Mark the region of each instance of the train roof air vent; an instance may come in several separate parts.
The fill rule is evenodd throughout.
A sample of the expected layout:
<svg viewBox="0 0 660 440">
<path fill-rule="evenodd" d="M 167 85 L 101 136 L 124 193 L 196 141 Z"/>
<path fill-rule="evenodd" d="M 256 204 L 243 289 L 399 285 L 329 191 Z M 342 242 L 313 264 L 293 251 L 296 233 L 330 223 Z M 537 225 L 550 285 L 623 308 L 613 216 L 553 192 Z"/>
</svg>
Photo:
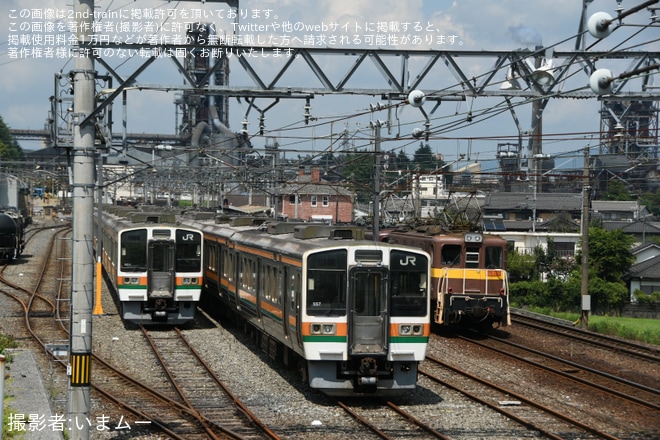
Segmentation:
<svg viewBox="0 0 660 440">
<path fill-rule="evenodd" d="M 305 226 L 296 226 L 294 229 L 294 237 L 301 239 L 322 238 L 326 238 L 330 237 L 331 230 L 328 226 L 322 225 L 307 225 Z"/>
<path fill-rule="evenodd" d="M 292 223 L 286 222 L 280 222 L 276 223 L 269 223 L 267 227 L 267 232 L 272 235 L 277 235 L 281 234 L 294 233 L 296 227 L 302 225 L 301 223 L 293 222 Z"/>
<path fill-rule="evenodd" d="M 233 226 L 258 226 L 264 223 L 264 222 L 269 219 L 260 217 L 233 217 L 229 223 Z"/>
<path fill-rule="evenodd" d="M 361 240 L 365 239 L 364 229 L 359 227 L 338 227 L 333 229 L 330 238 L 333 239 L 340 239 L 344 240 L 348 239 L 353 240 Z"/>
<path fill-rule="evenodd" d="M 193 219 L 196 220 L 207 220 L 215 218 L 215 214 L 214 212 L 202 211 L 193 211 L 195 212 L 190 212 L 186 213 L 188 217 Z"/>
</svg>

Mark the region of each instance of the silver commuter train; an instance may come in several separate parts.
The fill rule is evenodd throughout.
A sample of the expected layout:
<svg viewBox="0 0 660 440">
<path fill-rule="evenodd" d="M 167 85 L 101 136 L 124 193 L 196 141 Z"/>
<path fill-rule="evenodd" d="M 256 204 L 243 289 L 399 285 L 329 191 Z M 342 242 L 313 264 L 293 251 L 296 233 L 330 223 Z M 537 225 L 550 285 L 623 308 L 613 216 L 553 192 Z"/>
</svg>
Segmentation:
<svg viewBox="0 0 660 440">
<path fill-rule="evenodd" d="M 193 320 L 202 289 L 203 277 L 202 267 L 203 237 L 201 232 L 193 228 L 175 225 L 175 215 L 162 212 L 139 212 L 132 208 L 106 207 L 102 217 L 102 265 L 119 299 L 122 317 L 126 321 L 138 324 L 159 324 L 180 325 Z"/>
<path fill-rule="evenodd" d="M 344 396 L 401 394 L 416 388 L 418 363 L 425 358 L 430 330 L 430 256 L 423 251 L 414 248 L 354 239 L 362 230 L 358 228 L 336 228 L 318 225 L 298 226 L 286 223 L 243 227 L 234 219 L 234 226 L 208 221 L 182 219 L 181 223 L 204 232 L 204 261 L 205 291 L 221 305 L 258 330 L 259 342 L 272 358 L 281 357 L 286 364 L 298 366 L 310 387 L 330 395 Z"/>
</svg>

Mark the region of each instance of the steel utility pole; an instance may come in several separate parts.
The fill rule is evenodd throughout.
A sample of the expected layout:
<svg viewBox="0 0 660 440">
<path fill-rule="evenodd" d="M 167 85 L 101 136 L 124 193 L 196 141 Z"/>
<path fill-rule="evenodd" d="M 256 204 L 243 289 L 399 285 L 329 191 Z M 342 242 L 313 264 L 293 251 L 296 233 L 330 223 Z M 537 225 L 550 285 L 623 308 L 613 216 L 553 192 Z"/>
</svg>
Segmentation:
<svg viewBox="0 0 660 440">
<path fill-rule="evenodd" d="M 582 240 L 582 261 L 581 266 L 582 270 L 581 283 L 581 296 L 582 302 L 581 307 L 580 328 L 588 329 L 588 320 L 591 303 L 591 298 L 588 291 L 588 263 L 589 241 L 589 203 L 590 193 L 589 170 L 589 146 L 586 146 L 584 154 L 583 181 L 582 202 L 582 220 L 581 224 Z"/>
<path fill-rule="evenodd" d="M 76 19 L 76 36 L 79 44 L 74 50 L 74 70 L 70 72 L 73 80 L 74 99 L 72 168 L 73 172 L 73 210 L 72 279 L 70 333 L 68 374 L 70 378 L 69 387 L 69 418 L 70 440 L 89 439 L 91 425 L 90 410 L 91 405 L 90 396 L 92 340 L 92 313 L 94 298 L 93 210 L 94 206 L 95 133 L 94 118 L 83 124 L 86 119 L 95 109 L 95 78 L 94 61 L 89 46 L 93 32 L 94 0 L 74 0 L 74 12 Z"/>
<path fill-rule="evenodd" d="M 373 219 L 373 240 L 377 242 L 379 241 L 379 224 L 380 220 L 379 216 L 380 212 L 380 168 L 381 164 L 380 157 L 381 127 L 381 121 L 377 119 L 376 123 L 372 123 L 374 128 L 374 147 L 375 153 L 374 186 Z"/>
</svg>

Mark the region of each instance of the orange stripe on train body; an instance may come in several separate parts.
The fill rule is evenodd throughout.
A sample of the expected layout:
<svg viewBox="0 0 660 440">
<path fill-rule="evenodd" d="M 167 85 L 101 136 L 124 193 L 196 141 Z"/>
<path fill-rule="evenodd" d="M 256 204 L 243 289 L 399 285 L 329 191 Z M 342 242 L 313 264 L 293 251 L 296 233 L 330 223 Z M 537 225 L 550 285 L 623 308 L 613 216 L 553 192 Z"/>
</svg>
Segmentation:
<svg viewBox="0 0 660 440">
<path fill-rule="evenodd" d="M 336 322 L 328 320 L 327 322 L 312 322 L 304 321 L 302 324 L 302 336 L 311 336 L 311 324 L 336 324 L 336 334 L 332 336 L 347 336 L 347 323 L 343 322 Z"/>
<path fill-rule="evenodd" d="M 423 335 L 421 336 L 430 336 L 431 330 L 430 332 L 431 327 L 429 323 L 390 323 L 390 337 L 403 336 L 399 334 L 399 331 L 400 325 L 404 324 L 417 325 L 423 325 Z M 402 335 L 405 336 L 410 336 L 408 335 Z"/>
</svg>

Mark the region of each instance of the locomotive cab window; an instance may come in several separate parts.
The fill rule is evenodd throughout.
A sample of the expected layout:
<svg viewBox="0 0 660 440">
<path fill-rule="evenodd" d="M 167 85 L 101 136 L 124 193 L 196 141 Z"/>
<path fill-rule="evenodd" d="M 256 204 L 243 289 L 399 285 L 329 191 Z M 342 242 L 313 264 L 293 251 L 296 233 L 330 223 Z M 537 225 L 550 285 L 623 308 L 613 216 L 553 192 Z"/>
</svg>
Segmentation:
<svg viewBox="0 0 660 440">
<path fill-rule="evenodd" d="M 485 262 L 486 268 L 491 269 L 503 269 L 503 249 L 500 247 L 492 247 L 488 246 L 490 247 L 486 247 L 485 254 Z"/>
<path fill-rule="evenodd" d="M 441 253 L 441 266 L 461 266 L 461 255 L 462 249 L 460 245 L 443 245 Z"/>
<path fill-rule="evenodd" d="M 427 258 L 422 255 L 412 255 L 405 252 L 393 251 L 391 257 L 391 270 L 389 283 L 390 285 L 391 303 L 390 308 L 391 312 L 391 316 L 425 316 L 427 312 L 427 282 L 428 274 L 427 272 L 428 262 Z"/>
<path fill-rule="evenodd" d="M 308 315 L 323 316 L 344 316 L 346 312 L 346 281 L 345 272 L 347 264 L 347 251 L 342 249 L 316 253 L 308 256 L 307 275 L 307 297 L 306 306 Z"/>
</svg>

